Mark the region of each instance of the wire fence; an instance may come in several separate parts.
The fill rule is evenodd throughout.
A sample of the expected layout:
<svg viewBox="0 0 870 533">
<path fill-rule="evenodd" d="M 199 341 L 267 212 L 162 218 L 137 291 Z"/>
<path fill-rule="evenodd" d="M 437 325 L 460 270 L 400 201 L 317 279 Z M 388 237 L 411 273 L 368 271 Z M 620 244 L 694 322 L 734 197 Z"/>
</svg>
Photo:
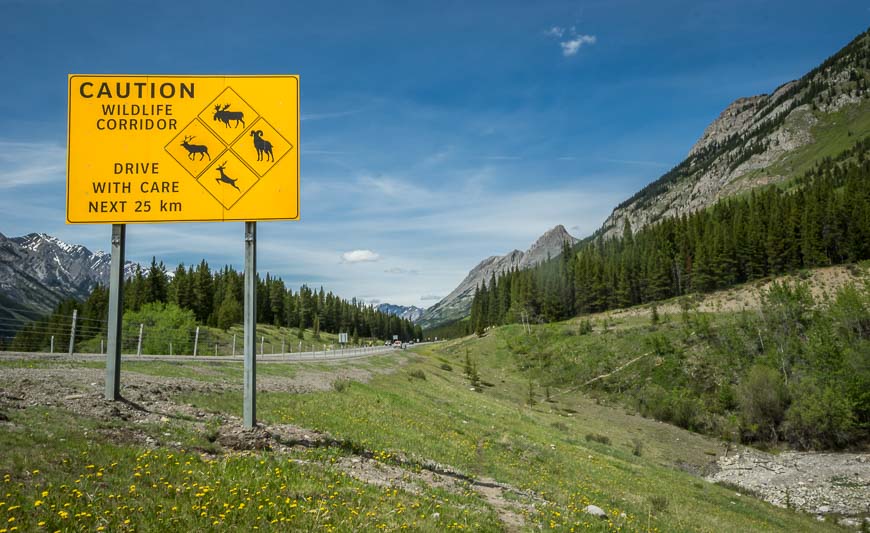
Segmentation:
<svg viewBox="0 0 870 533">
<path fill-rule="evenodd" d="M 0 352 L 60 354 L 105 354 L 107 350 L 107 321 L 80 317 L 74 311 L 73 315 L 52 317 L 51 321 L 32 321 L 16 318 L 0 318 Z M 244 353 L 243 326 L 234 326 L 226 330 L 206 327 L 174 328 L 124 322 L 121 331 L 121 354 L 143 356 L 153 355 L 158 356 L 226 357 L 239 356 Z M 366 339 L 353 344 L 340 344 L 328 338 L 321 339 L 311 338 L 310 331 L 300 340 L 297 329 L 268 326 L 258 327 L 255 350 L 257 355 L 292 358 L 319 357 L 348 357 L 390 351 L 390 346 L 374 340 Z"/>
</svg>

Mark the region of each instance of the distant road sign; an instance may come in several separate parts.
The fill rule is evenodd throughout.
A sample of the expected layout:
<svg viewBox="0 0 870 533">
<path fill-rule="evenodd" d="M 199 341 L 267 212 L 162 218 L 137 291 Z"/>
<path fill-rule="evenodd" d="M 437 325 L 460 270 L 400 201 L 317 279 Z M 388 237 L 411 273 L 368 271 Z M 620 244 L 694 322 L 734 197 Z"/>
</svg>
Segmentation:
<svg viewBox="0 0 870 533">
<path fill-rule="evenodd" d="M 67 223 L 125 223 L 148 222 L 298 220 L 299 216 L 299 76 L 161 76 L 139 75 L 70 75 L 69 82 L 67 190 Z"/>
<path fill-rule="evenodd" d="M 348 342 L 348 333 L 344 332 L 346 333 L 339 333 L 339 343 L 342 344 L 347 344 Z"/>
</svg>

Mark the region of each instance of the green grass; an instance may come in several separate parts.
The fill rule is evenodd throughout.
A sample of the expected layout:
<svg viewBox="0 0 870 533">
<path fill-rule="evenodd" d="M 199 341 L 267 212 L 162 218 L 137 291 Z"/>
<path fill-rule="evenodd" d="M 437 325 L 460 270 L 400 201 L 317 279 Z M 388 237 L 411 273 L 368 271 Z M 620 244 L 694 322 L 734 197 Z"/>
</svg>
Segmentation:
<svg viewBox="0 0 870 533">
<path fill-rule="evenodd" d="M 531 409 L 523 405 L 528 386 L 507 369 L 482 366 L 482 380 L 494 384 L 482 393 L 470 391 L 460 372 L 441 370 L 439 358 L 447 358 L 455 368 L 462 368 L 463 344 L 473 344 L 476 354 L 487 352 L 487 339 L 460 341 L 426 351 L 433 356 L 423 356 L 404 371 L 377 378 L 368 384 L 352 383 L 342 391 L 297 395 L 274 393 L 261 397 L 257 407 L 263 420 L 269 423 L 290 423 L 326 431 L 354 446 L 368 449 L 385 459 L 408 456 L 410 461 L 446 463 L 472 476 L 486 476 L 543 495 L 549 502 L 529 518 L 541 528 L 572 527 L 658 529 L 662 531 L 791 530 L 825 527 L 802 515 L 779 509 L 705 482 L 673 467 L 673 463 L 684 462 L 699 465 L 717 451 L 718 443 L 679 429 L 637 417 L 579 398 L 549 404 L 543 401 Z M 241 397 L 237 394 L 188 394 L 182 399 L 204 409 L 240 414 Z M 610 524 L 591 519 L 580 510 L 590 502 L 607 510 L 613 519 Z M 590 432 L 608 436 L 612 445 L 586 441 L 584 435 Z M 652 498 L 663 495 L 668 499 L 668 510 L 657 509 Z M 644 441 L 643 457 L 634 456 L 634 438 Z M 426 373 L 427 380 L 414 379 L 408 373 L 416 368 Z"/>
<path fill-rule="evenodd" d="M 810 130 L 814 141 L 790 152 L 775 164 L 770 166 L 767 170 L 768 175 L 780 174 L 791 177 L 798 177 L 808 170 L 817 162 L 826 157 L 834 157 L 850 147 L 870 130 L 870 101 L 864 99 L 860 103 L 846 106 L 835 113 L 827 114 L 817 112 L 813 113 L 819 120 Z"/>
<path fill-rule="evenodd" d="M 161 530 L 259 529 L 365 531 L 379 528 L 442 531 L 451 527 L 481 531 L 500 530 L 495 511 L 472 490 L 458 495 L 422 485 L 417 493 L 381 488 L 353 480 L 333 463 L 342 457 L 365 449 L 377 461 L 413 469 L 438 462 L 473 478 L 488 477 L 537 495 L 538 501 L 514 492 L 507 495 L 519 504 L 535 503 L 535 510 L 524 513 L 528 529 L 657 531 L 825 531 L 834 527 L 806 515 L 778 508 L 705 481 L 683 470 L 701 470 L 720 449 L 718 441 L 634 415 L 618 405 L 555 389 L 549 402 L 540 386 L 533 384 L 534 406 L 528 407 L 529 382 L 505 342 L 505 336 L 520 335 L 519 329 L 501 328 L 482 338 L 467 338 L 417 349 L 420 354 L 388 374 L 377 374 L 368 383 L 350 382 L 340 391 L 294 394 L 273 391 L 258 396 L 258 416 L 266 424 L 289 423 L 330 433 L 344 445 L 293 452 L 225 453 L 209 439 L 209 430 L 192 430 L 183 417 L 156 425 L 97 420 L 47 408 L 31 408 L 8 412 L 12 429 L 0 432 L 0 475 L 4 475 L 0 515 L 0 530 L 16 524 L 20 531 L 50 529 Z M 180 365 L 157 362 L 125 363 L 123 371 L 207 381 L 214 377 L 203 369 L 240 382 L 240 366 L 196 362 Z M 213 413 L 241 414 L 242 396 L 238 388 L 217 393 L 184 393 L 173 399 Z M 472 392 L 463 373 L 466 348 L 479 367 L 484 392 Z M 157 441 L 155 450 L 117 440 L 126 431 L 145 431 Z M 292 376 L 294 365 L 263 364 L 257 370 Z M 581 512 L 590 503 L 607 510 L 610 520 L 599 520 Z M 634 333 L 620 331 L 615 323 L 610 335 L 629 346 Z M 380 369 L 395 364 L 385 357 L 357 363 Z M 326 371 L 336 365 L 306 364 L 305 368 Z M 640 455 L 635 455 L 638 441 L 642 442 Z"/>
<path fill-rule="evenodd" d="M 12 428 L 0 432 L 0 532 L 74 530 L 107 531 L 166 531 L 251 530 L 356 531 L 408 529 L 433 532 L 456 528 L 484 531 L 499 530 L 496 517 L 475 494 L 451 494 L 423 488 L 415 493 L 365 484 L 330 466 L 341 454 L 340 449 L 312 450 L 289 454 L 247 453 L 211 457 L 183 448 L 150 448 L 105 443 L 102 433 L 120 427 L 53 409 L 30 408 L 11 414 Z"/>
</svg>

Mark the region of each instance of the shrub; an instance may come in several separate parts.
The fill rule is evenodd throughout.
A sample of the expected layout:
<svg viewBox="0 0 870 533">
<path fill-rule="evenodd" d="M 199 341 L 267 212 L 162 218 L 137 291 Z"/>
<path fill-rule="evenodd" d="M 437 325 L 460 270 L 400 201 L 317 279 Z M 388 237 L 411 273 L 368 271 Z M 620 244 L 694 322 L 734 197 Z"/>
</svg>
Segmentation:
<svg viewBox="0 0 870 533">
<path fill-rule="evenodd" d="M 672 413 L 668 397 L 668 392 L 659 385 L 653 384 L 645 387 L 641 392 L 638 404 L 638 411 L 644 416 L 653 418 L 664 421 L 670 421 L 672 417 Z"/>
<path fill-rule="evenodd" d="M 340 378 L 333 382 L 333 387 L 335 391 L 341 393 L 347 390 L 350 384 L 349 380 L 345 378 Z"/>
<path fill-rule="evenodd" d="M 786 413 L 784 425 L 785 434 L 790 443 L 803 449 L 822 448 L 841 448 L 851 442 L 856 425 L 852 402 L 849 398 L 830 386 L 820 386 L 815 383 L 805 381 L 794 388 L 794 400 Z"/>
<path fill-rule="evenodd" d="M 587 442 L 596 442 L 607 445 L 611 444 L 610 438 L 604 435 L 598 434 L 588 433 L 590 434 L 586 434 L 585 438 Z"/>
<path fill-rule="evenodd" d="M 420 369 L 416 369 L 408 372 L 409 377 L 416 379 L 426 380 L 426 376 L 424 372 Z"/>
<path fill-rule="evenodd" d="M 193 337 L 192 333 L 196 328 L 196 321 L 193 311 L 183 309 L 173 303 L 167 304 L 156 302 L 143 305 L 138 311 L 127 311 L 124 315 L 123 322 L 127 330 L 124 335 L 130 338 L 138 337 L 139 324 L 144 324 L 144 329 L 142 349 L 144 354 L 168 354 L 172 344 L 172 354 L 192 354 L 193 348 Z"/>
<path fill-rule="evenodd" d="M 632 440 L 632 454 L 638 457 L 642 457 L 643 445 L 643 441 L 636 438 Z"/>
<path fill-rule="evenodd" d="M 442 363 L 440 366 L 441 369 L 449 372 L 453 369 L 451 365 L 445 362 L 446 363 Z"/>
<path fill-rule="evenodd" d="M 669 501 L 667 497 L 663 495 L 657 494 L 649 497 L 649 502 L 651 509 L 653 513 L 662 512 L 666 511 L 669 505 Z"/>
<path fill-rule="evenodd" d="M 693 430 L 697 429 L 699 424 L 699 420 L 703 410 L 699 399 L 692 396 L 690 392 L 686 390 L 679 390 L 671 393 L 670 401 L 673 423 L 683 428 Z"/>
<path fill-rule="evenodd" d="M 568 427 L 565 423 L 560 421 L 556 421 L 556 422 L 551 423 L 551 427 L 552 427 L 562 432 L 568 432 L 569 428 Z"/>
<path fill-rule="evenodd" d="M 763 440 L 778 441 L 778 428 L 784 417 L 788 404 L 788 394 L 780 374 L 772 368 L 762 365 L 755 365 L 750 370 L 738 388 L 739 404 L 744 426 L 754 437 Z"/>
</svg>

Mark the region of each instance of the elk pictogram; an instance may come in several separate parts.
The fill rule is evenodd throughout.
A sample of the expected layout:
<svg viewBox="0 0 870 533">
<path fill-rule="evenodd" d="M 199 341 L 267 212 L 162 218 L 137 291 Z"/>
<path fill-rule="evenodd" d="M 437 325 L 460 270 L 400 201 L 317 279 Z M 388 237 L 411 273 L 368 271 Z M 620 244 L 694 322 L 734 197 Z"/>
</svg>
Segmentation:
<svg viewBox="0 0 870 533">
<path fill-rule="evenodd" d="M 207 146 L 203 145 L 191 144 L 188 141 L 194 140 L 195 136 L 185 136 L 183 142 L 182 140 L 181 146 L 187 150 L 189 159 L 194 160 L 195 155 L 199 153 L 200 157 L 200 162 L 203 158 L 203 154 L 210 159 Z"/>
<path fill-rule="evenodd" d="M 242 111 L 227 111 L 231 104 L 225 104 L 223 107 L 219 104 L 214 106 L 214 115 L 213 117 L 215 121 L 220 121 L 224 123 L 226 127 L 230 127 L 230 121 L 235 121 L 235 128 L 240 124 L 240 121 L 244 128 L 245 124 Z"/>
<path fill-rule="evenodd" d="M 263 154 L 265 153 L 266 157 L 266 161 L 274 161 L 274 157 L 272 153 L 272 144 L 268 141 L 262 138 L 263 132 L 262 130 L 253 130 L 250 134 L 253 138 L 254 146 L 257 152 L 257 161 L 263 161 Z"/>
<path fill-rule="evenodd" d="M 224 173 L 224 169 L 226 168 L 226 161 L 220 165 L 215 168 L 220 173 L 220 177 L 216 178 L 216 182 L 221 183 L 221 182 L 226 183 L 230 185 L 239 191 L 241 190 L 235 184 L 238 179 L 233 179 Z"/>
</svg>

